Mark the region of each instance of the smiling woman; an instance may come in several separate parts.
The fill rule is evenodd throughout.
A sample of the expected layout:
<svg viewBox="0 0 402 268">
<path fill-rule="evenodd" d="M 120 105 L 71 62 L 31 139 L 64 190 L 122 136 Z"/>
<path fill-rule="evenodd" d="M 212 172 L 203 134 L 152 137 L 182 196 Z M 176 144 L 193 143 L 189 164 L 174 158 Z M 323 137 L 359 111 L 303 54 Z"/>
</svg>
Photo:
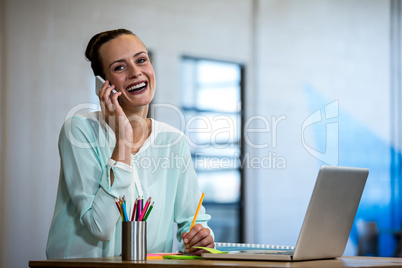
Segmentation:
<svg viewBox="0 0 402 268">
<path fill-rule="evenodd" d="M 142 159 L 149 159 L 156 163 L 170 156 L 191 163 L 191 156 L 185 136 L 182 132 L 166 124 L 146 117 L 149 104 L 153 98 L 155 90 L 155 74 L 145 46 L 137 36 L 125 29 L 121 29 L 99 33 L 90 40 L 85 54 L 91 64 L 94 73 L 107 79 L 98 93 L 102 111 L 80 115 L 75 115 L 64 123 L 59 140 L 59 148 L 61 160 L 61 169 L 56 204 L 48 239 L 46 254 L 49 259 L 65 258 L 117 256 L 121 255 L 121 227 L 120 214 L 116 207 L 115 198 L 125 197 L 127 211 L 132 212 L 136 198 L 152 198 L 155 204 L 153 212 L 148 219 L 148 252 L 172 252 L 174 223 L 178 224 L 177 237 L 181 243 L 181 251 L 198 255 L 205 251 L 194 246 L 214 247 L 213 233 L 208 227 L 207 223 L 210 217 L 202 206 L 198 215 L 196 225 L 189 229 L 201 194 L 198 188 L 197 179 L 193 165 L 170 167 L 160 166 L 150 168 L 140 164 Z M 113 90 L 118 91 L 111 96 Z"/>
<path fill-rule="evenodd" d="M 130 110 L 134 109 L 147 110 L 149 102 L 152 100 L 155 89 L 155 78 L 154 71 L 145 47 L 138 37 L 126 34 L 118 37 L 106 43 L 100 47 L 100 53 L 102 56 L 103 69 L 105 74 L 105 78 L 111 82 L 115 87 L 117 91 L 122 93 L 120 99 L 120 104 L 126 113 Z"/>
</svg>

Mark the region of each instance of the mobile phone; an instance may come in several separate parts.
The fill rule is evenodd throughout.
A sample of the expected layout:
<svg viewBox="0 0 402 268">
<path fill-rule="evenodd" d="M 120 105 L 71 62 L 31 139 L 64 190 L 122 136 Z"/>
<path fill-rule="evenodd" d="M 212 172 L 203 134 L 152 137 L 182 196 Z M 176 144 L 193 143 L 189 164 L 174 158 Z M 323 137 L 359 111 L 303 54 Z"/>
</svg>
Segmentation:
<svg viewBox="0 0 402 268">
<path fill-rule="evenodd" d="M 99 96 L 99 92 L 103 85 L 104 85 L 105 81 L 102 77 L 98 75 L 97 77 L 96 75 L 95 88 L 95 92 L 97 96 Z M 114 93 L 118 93 L 117 92 L 114 88 L 111 93 L 110 97 L 112 97 Z"/>
</svg>

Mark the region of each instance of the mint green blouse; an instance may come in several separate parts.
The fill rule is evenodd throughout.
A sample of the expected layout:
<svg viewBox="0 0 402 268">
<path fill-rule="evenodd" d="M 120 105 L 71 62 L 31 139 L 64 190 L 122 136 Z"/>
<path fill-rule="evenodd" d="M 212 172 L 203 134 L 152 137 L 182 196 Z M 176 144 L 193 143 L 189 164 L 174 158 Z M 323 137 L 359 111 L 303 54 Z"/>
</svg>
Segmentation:
<svg viewBox="0 0 402 268">
<path fill-rule="evenodd" d="M 142 195 L 146 201 L 150 196 L 155 204 L 147 220 L 147 242 L 148 252 L 172 252 L 175 224 L 177 223 L 177 236 L 182 251 L 184 247 L 181 237 L 182 232 L 188 232 L 201 195 L 198 189 L 198 183 L 185 135 L 178 130 L 164 123 L 152 120 L 152 132 L 137 154 L 132 155 L 131 165 L 110 160 L 116 142 L 115 135 L 109 126 L 102 120 L 100 111 L 83 115 L 76 115 L 64 122 L 59 139 L 59 147 L 61 162 L 61 167 L 55 208 L 47 242 L 46 253 L 48 259 L 119 256 L 121 252 L 121 217 L 115 203 L 115 198 L 125 196 L 130 215 L 135 198 Z M 202 206 L 196 221 L 206 227 L 210 217 Z M 114 182 L 110 187 L 110 170 L 113 170 Z"/>
</svg>

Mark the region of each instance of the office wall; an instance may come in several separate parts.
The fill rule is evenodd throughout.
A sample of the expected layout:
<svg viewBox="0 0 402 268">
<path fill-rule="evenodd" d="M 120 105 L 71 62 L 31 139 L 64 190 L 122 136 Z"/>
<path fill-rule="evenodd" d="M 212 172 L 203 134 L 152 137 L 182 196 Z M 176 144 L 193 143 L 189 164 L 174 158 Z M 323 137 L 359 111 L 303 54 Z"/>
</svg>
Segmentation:
<svg viewBox="0 0 402 268">
<path fill-rule="evenodd" d="M 132 0 L 100 1 L 4 0 L 1 10 L 3 23 L 0 29 L 0 75 L 2 87 L 0 136 L 2 157 L 0 164 L 1 172 L 0 267 L 25 267 L 29 259 L 43 259 L 47 236 L 53 211 L 59 172 L 59 160 L 57 144 L 59 130 L 69 112 L 79 105 L 96 102 L 93 75 L 83 55 L 88 40 L 93 34 L 103 30 L 121 27 L 131 29 L 139 35 L 152 52 L 157 80 L 157 92 L 154 103 L 180 104 L 180 56 L 188 55 L 241 62 L 246 65 L 246 119 L 258 116 L 250 123 L 249 128 L 265 128 L 269 122 L 271 128 L 261 133 L 249 133 L 246 151 L 250 158 L 264 159 L 266 166 L 260 169 L 247 165 L 246 198 L 246 242 L 281 244 L 294 244 L 320 162 L 307 151 L 301 136 L 303 123 L 315 111 L 338 99 L 339 109 L 355 118 L 381 140 L 388 143 L 389 60 L 388 55 L 389 1 L 361 0 L 291 1 L 267 0 L 147 1 Z M 156 112 L 157 119 L 177 125 L 174 113 Z M 318 142 L 306 132 L 307 145 L 316 148 Z"/>
<path fill-rule="evenodd" d="M 5 8 L 4 1 L 0 1 L 0 61 L 2 64 L 0 64 L 0 105 L 1 103 L 0 112 L 0 230 L 4 230 L 6 216 L 2 213 L 6 210 L 4 204 L 5 200 L 2 194 L 5 187 L 6 180 L 5 179 L 5 175 L 3 167 L 4 152 L 3 148 L 4 140 L 4 136 L 3 134 L 5 122 L 4 109 L 5 104 L 4 100 L 5 96 L 4 69 L 4 65 L 3 63 L 5 58 L 5 44 L 4 46 L 5 38 Z M 1 238 L 0 243 L 0 252 L 3 248 L 3 241 Z M 0 235 L 3 236 L 3 231 Z"/>
<path fill-rule="evenodd" d="M 370 175 L 363 200 L 365 204 L 370 203 L 372 207 L 388 207 L 390 200 L 389 164 L 390 140 L 390 51 L 389 25 L 390 21 L 390 6 L 388 1 L 259 1 L 257 54 L 259 55 L 256 65 L 256 113 L 263 115 L 272 123 L 271 116 L 284 119 L 277 124 L 276 135 L 276 145 L 272 145 L 274 138 L 273 133 L 261 133 L 256 139 L 259 144 L 270 143 L 268 148 L 255 150 L 256 155 L 262 157 L 275 154 L 271 162 L 286 162 L 286 168 L 282 170 L 280 165 L 256 170 L 255 182 L 256 196 L 255 220 L 265 224 L 257 224 L 254 229 L 257 242 L 269 241 L 275 244 L 279 242 L 294 246 L 302 222 L 312 188 L 319 166 L 323 164 L 370 167 Z M 317 110 L 322 117 L 311 125 L 307 124 Z M 381 209 L 369 211 L 375 215 L 382 215 Z M 332 127 L 337 128 L 332 137 L 329 132 Z M 379 226 L 381 232 L 386 232 L 387 226 Z M 347 254 L 354 254 L 354 248 L 348 248 Z M 332 112 L 335 118 L 327 118 L 328 112 Z M 370 219 L 375 221 L 375 216 L 370 215 Z"/>
</svg>

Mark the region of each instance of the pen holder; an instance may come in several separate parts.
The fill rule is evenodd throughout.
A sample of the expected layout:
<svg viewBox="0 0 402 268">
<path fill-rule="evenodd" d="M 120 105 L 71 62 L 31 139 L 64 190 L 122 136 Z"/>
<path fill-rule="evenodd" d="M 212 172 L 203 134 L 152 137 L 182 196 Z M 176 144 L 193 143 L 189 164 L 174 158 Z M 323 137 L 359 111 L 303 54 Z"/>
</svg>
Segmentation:
<svg viewBox="0 0 402 268">
<path fill-rule="evenodd" d="M 145 261 L 147 254 L 147 221 L 130 221 L 128 222 L 122 222 L 122 260 L 125 261 L 130 260 L 134 260 Z"/>
</svg>

